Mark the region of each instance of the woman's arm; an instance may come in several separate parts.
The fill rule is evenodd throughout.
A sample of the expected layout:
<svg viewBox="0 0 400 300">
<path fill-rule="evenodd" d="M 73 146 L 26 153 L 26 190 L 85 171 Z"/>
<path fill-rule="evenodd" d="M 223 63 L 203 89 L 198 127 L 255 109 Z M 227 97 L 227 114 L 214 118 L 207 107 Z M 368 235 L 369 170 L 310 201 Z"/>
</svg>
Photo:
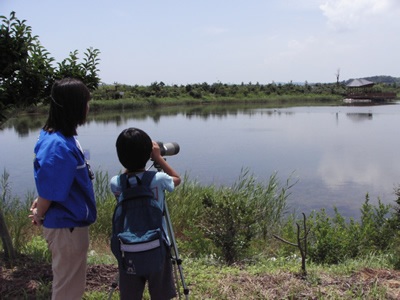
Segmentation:
<svg viewBox="0 0 400 300">
<path fill-rule="evenodd" d="M 28 217 L 32 219 L 33 224 L 38 226 L 42 225 L 45 215 L 45 214 L 50 206 L 52 201 L 38 196 L 34 201 L 31 206 L 30 211 L 33 213 Z"/>
</svg>

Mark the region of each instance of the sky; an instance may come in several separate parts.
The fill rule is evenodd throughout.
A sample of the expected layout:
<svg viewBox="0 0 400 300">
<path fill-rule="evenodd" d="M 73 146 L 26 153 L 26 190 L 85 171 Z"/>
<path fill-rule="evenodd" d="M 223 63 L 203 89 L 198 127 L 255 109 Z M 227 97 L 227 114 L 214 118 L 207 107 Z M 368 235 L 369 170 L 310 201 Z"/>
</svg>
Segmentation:
<svg viewBox="0 0 400 300">
<path fill-rule="evenodd" d="M 261 84 L 297 82 L 320 83 L 336 82 L 336 75 L 342 80 L 380 75 L 400 77 L 400 0 L 196 0 L 107 0 L 0 0 L 0 15 L 9 17 L 11 11 L 15 11 L 18 19 L 26 21 L 43 46 L 58 63 L 68 57 L 70 52 L 78 50 L 80 59 L 87 48 L 92 47 L 100 50 L 99 76 L 102 82 L 109 84 L 146 85 L 156 82 L 163 82 L 168 85 L 182 85 L 206 82 L 210 84 L 218 82 L 230 84 L 257 82 Z"/>
</svg>

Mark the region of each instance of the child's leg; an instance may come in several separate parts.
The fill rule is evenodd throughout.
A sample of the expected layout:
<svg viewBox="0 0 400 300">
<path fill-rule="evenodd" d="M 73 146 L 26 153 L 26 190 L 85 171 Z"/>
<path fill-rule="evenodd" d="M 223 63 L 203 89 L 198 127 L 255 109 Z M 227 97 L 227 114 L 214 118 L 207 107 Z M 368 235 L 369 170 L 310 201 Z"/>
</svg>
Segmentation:
<svg viewBox="0 0 400 300">
<path fill-rule="evenodd" d="M 123 300 L 142 300 L 143 293 L 146 281 L 146 278 L 137 276 L 135 275 L 129 275 L 123 272 L 120 272 L 119 277 L 119 281 L 120 299 Z"/>
<path fill-rule="evenodd" d="M 175 285 L 173 273 L 172 266 L 170 251 L 171 250 L 167 249 L 167 256 L 165 260 L 163 270 L 159 273 L 151 274 L 148 281 L 149 287 L 149 292 L 152 300 L 165 300 L 174 298 L 177 295 Z"/>
</svg>

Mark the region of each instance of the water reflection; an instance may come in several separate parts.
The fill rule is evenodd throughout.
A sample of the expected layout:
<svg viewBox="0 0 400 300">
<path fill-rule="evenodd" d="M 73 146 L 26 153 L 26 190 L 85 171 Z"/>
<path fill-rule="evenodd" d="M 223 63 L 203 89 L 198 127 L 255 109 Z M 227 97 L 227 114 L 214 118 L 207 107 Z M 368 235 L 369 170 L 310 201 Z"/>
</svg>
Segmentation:
<svg viewBox="0 0 400 300">
<path fill-rule="evenodd" d="M 372 112 L 368 112 L 366 113 L 347 113 L 346 115 L 352 120 L 356 122 L 359 121 L 372 120 L 373 116 Z"/>
<path fill-rule="evenodd" d="M 239 105 L 199 105 L 162 107 L 162 108 L 155 107 L 152 109 L 137 109 L 118 111 L 104 111 L 90 112 L 87 119 L 87 124 L 95 123 L 97 124 L 114 125 L 119 126 L 132 119 L 139 120 L 150 120 L 157 124 L 160 122 L 161 117 L 171 117 L 181 115 L 185 116 L 188 120 L 200 118 L 205 121 L 212 118 L 223 119 L 233 116 L 237 116 L 241 114 L 250 116 L 257 115 L 265 115 L 269 116 L 278 115 L 291 115 L 295 112 L 278 109 L 259 109 L 260 104 L 241 104 Z M 25 114 L 11 119 L 1 128 L 0 126 L 0 131 L 6 128 L 12 128 L 22 137 L 29 135 L 29 133 L 38 129 L 42 128 L 47 118 L 47 114 Z"/>
<path fill-rule="evenodd" d="M 283 183 L 290 177 L 298 182 L 294 187 L 289 201 L 293 209 L 306 212 L 323 207 L 329 209 L 334 205 L 342 209 L 344 215 L 357 216 L 366 193 L 370 194 L 372 204 L 379 196 L 385 204 L 394 201 L 393 189 L 400 180 L 400 162 L 398 155 L 400 140 L 395 138 L 400 124 L 400 105 L 368 107 L 298 107 L 280 108 L 262 107 L 258 105 L 228 106 L 216 106 L 199 105 L 195 106 L 155 108 L 151 110 L 137 110 L 118 112 L 90 113 L 88 123 L 78 129 L 81 145 L 91 152 L 91 165 L 96 170 L 106 171 L 110 174 L 118 173 L 121 169 L 115 153 L 115 140 L 122 129 L 133 126 L 144 129 L 156 140 L 167 142 L 178 142 L 181 148 L 179 155 L 168 157 L 180 173 L 187 173 L 190 179 L 196 180 L 202 184 L 231 185 L 237 180 L 242 168 L 248 168 L 260 182 L 266 183 L 271 174 L 277 172 Z M 13 190 L 21 191 L 21 187 L 33 188 L 32 164 L 33 148 L 40 129 L 44 123 L 47 116 L 27 115 L 9 121 L 0 132 L 0 141 L 5 147 L 0 147 L 0 163 L 11 175 Z"/>
</svg>

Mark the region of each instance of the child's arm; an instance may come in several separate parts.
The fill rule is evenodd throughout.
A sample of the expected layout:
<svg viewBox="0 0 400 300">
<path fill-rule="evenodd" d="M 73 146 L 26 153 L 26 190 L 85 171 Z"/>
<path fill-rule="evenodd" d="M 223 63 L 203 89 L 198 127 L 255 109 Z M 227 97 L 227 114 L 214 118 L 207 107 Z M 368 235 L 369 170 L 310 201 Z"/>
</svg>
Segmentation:
<svg viewBox="0 0 400 300">
<path fill-rule="evenodd" d="M 172 177 L 174 184 L 175 187 L 179 185 L 181 181 L 180 175 L 173 169 L 161 155 L 160 149 L 158 143 L 154 141 L 153 142 L 153 147 L 151 155 L 151 159 L 161 167 L 161 168 L 164 172 Z"/>
</svg>

